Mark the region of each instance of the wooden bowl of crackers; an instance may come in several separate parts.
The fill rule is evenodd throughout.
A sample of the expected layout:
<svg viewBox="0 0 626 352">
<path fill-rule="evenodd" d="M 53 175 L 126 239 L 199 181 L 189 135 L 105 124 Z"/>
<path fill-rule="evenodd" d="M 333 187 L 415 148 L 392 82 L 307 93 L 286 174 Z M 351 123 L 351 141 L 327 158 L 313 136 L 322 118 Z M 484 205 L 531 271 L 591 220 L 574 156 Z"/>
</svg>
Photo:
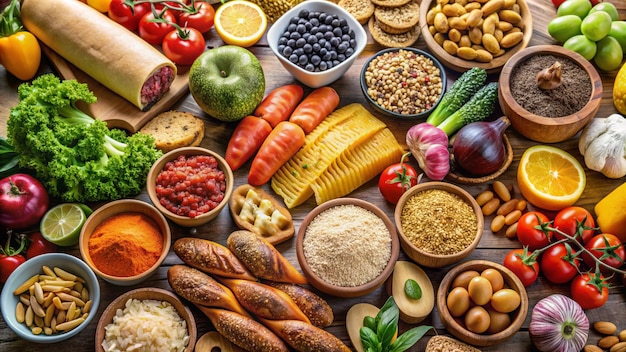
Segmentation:
<svg viewBox="0 0 626 352">
<path fill-rule="evenodd" d="M 458 72 L 463 72 L 473 67 L 483 68 L 489 73 L 497 73 L 514 54 L 527 47 L 532 35 L 532 18 L 530 10 L 525 0 L 497 1 L 482 2 L 472 1 L 463 6 L 458 3 L 448 3 L 444 5 L 442 0 L 423 0 L 421 4 L 420 19 L 420 24 L 425 42 L 432 53 L 447 67 Z"/>
</svg>

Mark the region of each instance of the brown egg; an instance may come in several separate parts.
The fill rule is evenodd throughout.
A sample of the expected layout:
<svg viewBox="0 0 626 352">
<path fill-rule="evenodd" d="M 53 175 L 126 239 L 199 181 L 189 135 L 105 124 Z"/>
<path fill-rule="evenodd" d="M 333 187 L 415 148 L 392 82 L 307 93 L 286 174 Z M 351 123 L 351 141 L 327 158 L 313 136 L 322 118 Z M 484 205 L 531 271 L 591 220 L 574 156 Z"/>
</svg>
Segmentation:
<svg viewBox="0 0 626 352">
<path fill-rule="evenodd" d="M 489 329 L 487 329 L 487 333 L 494 334 L 502 331 L 506 329 L 511 323 L 511 319 L 508 313 L 502 313 L 497 311 L 492 308 L 487 309 L 490 319 Z"/>
<path fill-rule="evenodd" d="M 459 317 L 463 315 L 469 309 L 470 305 L 470 298 L 468 293 L 466 289 L 462 287 L 454 287 L 450 292 L 447 297 L 447 306 L 450 313 L 453 317 Z"/>
<path fill-rule="evenodd" d="M 453 281 L 451 286 L 452 288 L 457 287 L 462 287 L 466 289 L 468 288 L 469 281 L 473 278 L 480 275 L 477 271 L 472 270 L 468 270 L 459 274 Z"/>
<path fill-rule="evenodd" d="M 519 293 L 514 290 L 510 289 L 504 289 L 494 292 L 490 301 L 492 307 L 497 311 L 503 313 L 508 313 L 513 311 L 519 307 L 521 300 Z"/>
<path fill-rule="evenodd" d="M 489 268 L 484 270 L 480 275 L 486 278 L 491 282 L 493 292 L 495 292 L 503 288 L 504 286 L 504 280 L 502 275 L 497 269 L 491 268 Z"/>
<path fill-rule="evenodd" d="M 492 296 L 493 290 L 491 284 L 487 278 L 480 276 L 476 276 L 469 281 L 468 287 L 468 291 L 469 295 L 473 302 L 479 305 L 483 305 L 488 304 Z"/>
<path fill-rule="evenodd" d="M 475 306 L 470 308 L 465 315 L 464 321 L 467 329 L 475 333 L 484 333 L 489 328 L 490 324 L 490 318 L 489 314 L 486 309 L 481 306 Z"/>
</svg>

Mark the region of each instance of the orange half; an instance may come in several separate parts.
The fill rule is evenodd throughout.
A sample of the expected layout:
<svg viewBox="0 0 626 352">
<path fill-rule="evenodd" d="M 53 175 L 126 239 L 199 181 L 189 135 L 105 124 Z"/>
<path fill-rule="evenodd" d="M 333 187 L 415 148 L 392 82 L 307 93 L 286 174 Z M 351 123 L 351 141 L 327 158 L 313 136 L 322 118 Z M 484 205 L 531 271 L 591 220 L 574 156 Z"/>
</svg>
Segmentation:
<svg viewBox="0 0 626 352">
<path fill-rule="evenodd" d="M 214 21 L 215 29 L 218 34 L 226 44 L 237 45 L 243 47 L 249 47 L 257 43 L 264 34 L 267 27 L 267 17 L 263 10 L 257 5 L 248 1 L 238 0 L 231 0 L 219 6 L 216 12 Z"/>
</svg>

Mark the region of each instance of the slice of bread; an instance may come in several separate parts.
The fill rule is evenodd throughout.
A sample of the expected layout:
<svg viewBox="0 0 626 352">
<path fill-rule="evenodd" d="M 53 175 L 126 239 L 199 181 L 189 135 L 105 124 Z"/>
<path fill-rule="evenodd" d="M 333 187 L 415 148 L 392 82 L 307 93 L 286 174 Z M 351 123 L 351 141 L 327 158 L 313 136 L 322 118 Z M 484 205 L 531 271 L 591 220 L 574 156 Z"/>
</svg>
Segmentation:
<svg viewBox="0 0 626 352">
<path fill-rule="evenodd" d="M 338 5 L 343 8 L 348 12 L 362 25 L 367 23 L 370 18 L 374 13 L 375 9 L 375 5 L 369 0 L 340 0 Z"/>
<path fill-rule="evenodd" d="M 165 153 L 181 147 L 192 146 L 199 146 L 204 136 L 204 124 L 203 120 L 187 112 L 177 111 L 172 110 L 160 114 L 155 117 L 140 129 L 140 132 L 152 135 L 155 140 L 155 146 Z"/>
<path fill-rule="evenodd" d="M 385 32 L 379 25 L 379 23 L 373 15 L 368 22 L 368 29 L 374 40 L 382 46 L 397 48 L 412 46 L 417 40 L 421 32 L 419 24 L 412 27 L 408 32 L 399 34 L 393 34 Z"/>
<path fill-rule="evenodd" d="M 398 34 L 405 33 L 409 31 L 418 24 L 420 7 L 418 3 L 414 1 L 399 7 L 386 7 L 376 6 L 374 13 L 374 15 L 378 23 L 382 30 L 390 34 Z"/>
</svg>

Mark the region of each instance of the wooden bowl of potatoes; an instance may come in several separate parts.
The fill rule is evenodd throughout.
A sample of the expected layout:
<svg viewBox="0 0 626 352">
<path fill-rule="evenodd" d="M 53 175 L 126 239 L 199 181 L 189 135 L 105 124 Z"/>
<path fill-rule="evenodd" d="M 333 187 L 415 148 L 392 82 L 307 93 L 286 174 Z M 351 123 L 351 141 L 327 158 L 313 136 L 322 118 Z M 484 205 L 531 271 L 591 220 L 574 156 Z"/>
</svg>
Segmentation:
<svg viewBox="0 0 626 352">
<path fill-rule="evenodd" d="M 464 6 L 459 3 L 439 0 L 423 0 L 421 5 L 420 22 L 424 39 L 432 54 L 436 57 L 447 67 L 458 72 L 463 72 L 473 67 L 483 68 L 489 73 L 498 73 L 511 56 L 527 47 L 532 35 L 532 16 L 526 0 L 495 0 L 483 1 L 469 0 Z"/>
</svg>

